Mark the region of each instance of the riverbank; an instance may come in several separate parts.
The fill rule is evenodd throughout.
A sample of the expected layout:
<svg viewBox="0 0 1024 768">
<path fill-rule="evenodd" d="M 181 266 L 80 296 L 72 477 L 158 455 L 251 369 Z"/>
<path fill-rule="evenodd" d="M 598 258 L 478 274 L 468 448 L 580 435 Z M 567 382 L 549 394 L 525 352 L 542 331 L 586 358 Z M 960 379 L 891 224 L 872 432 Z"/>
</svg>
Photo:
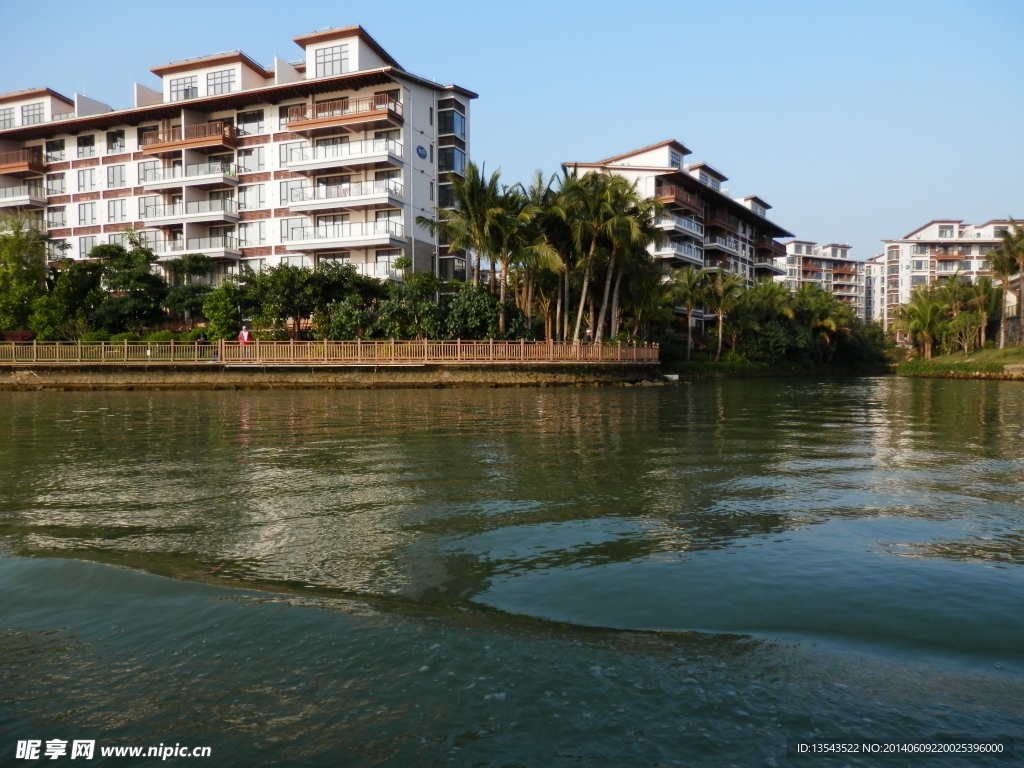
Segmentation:
<svg viewBox="0 0 1024 768">
<path fill-rule="evenodd" d="M 960 353 L 938 357 L 931 360 L 918 360 L 901 363 L 896 369 L 897 375 L 905 377 L 973 379 L 1012 380 L 1024 380 L 1024 348 L 978 350 L 968 354 Z"/>
<path fill-rule="evenodd" d="M 47 365 L 0 369 L 0 391 L 89 391 L 317 389 L 472 388 L 522 387 L 651 386 L 665 383 L 657 366 L 590 363 L 580 364 L 502 364 L 351 366 L 338 368 L 299 366 L 236 366 L 212 364 L 182 365 L 152 365 L 127 367 L 78 365 L 72 366 Z"/>
<path fill-rule="evenodd" d="M 877 376 L 891 374 L 891 368 L 887 363 L 871 366 L 803 365 L 792 363 L 767 364 L 743 361 L 736 362 L 682 362 L 661 364 L 662 373 L 678 375 L 682 379 L 741 378 L 786 377 L 832 377 L 855 376 Z"/>
</svg>

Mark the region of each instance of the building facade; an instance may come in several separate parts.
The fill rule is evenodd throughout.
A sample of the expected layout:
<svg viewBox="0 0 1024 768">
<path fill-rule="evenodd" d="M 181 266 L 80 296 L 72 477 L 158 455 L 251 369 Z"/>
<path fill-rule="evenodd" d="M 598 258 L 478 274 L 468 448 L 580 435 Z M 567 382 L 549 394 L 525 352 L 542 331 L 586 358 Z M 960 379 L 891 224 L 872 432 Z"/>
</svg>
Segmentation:
<svg viewBox="0 0 1024 768">
<path fill-rule="evenodd" d="M 793 236 L 767 218 L 768 203 L 756 196 L 732 199 L 723 185 L 728 178 L 706 163 L 685 164 L 683 159 L 692 152 L 678 141 L 671 140 L 594 163 L 572 162 L 562 164 L 569 169 L 577 168 L 582 173 L 594 171 L 619 175 L 634 183 L 642 196 L 658 199 L 664 206 L 657 224 L 666 236 L 661 244 L 651 246 L 651 254 L 671 269 L 689 265 L 709 269 L 721 268 L 741 276 L 748 286 L 759 280 L 770 279 L 784 272 L 775 258 L 785 252 L 783 246 L 775 242 L 775 238 Z"/>
<path fill-rule="evenodd" d="M 1010 221 L 994 220 L 978 225 L 965 224 L 960 220 L 933 220 L 900 239 L 883 241 L 884 251 L 875 259 L 884 265 L 884 303 L 880 304 L 880 320 L 888 329 L 895 319 L 898 305 L 909 303 L 914 288 L 944 280 L 956 275 L 972 281 L 981 276 L 991 276 L 987 256 L 1001 244 L 1000 232 L 1010 229 Z M 1009 305 L 1016 306 L 1016 298 L 1011 295 Z"/>
<path fill-rule="evenodd" d="M 867 321 L 880 323 L 884 322 L 885 306 L 885 253 L 879 253 L 865 261 L 865 304 Z"/>
<path fill-rule="evenodd" d="M 16 211 L 49 231 L 52 257 L 84 259 L 97 244 L 123 242 L 125 228 L 135 229 L 162 261 L 200 252 L 215 259 L 219 276 L 237 273 L 243 264 L 256 269 L 283 263 L 311 267 L 324 260 L 346 262 L 373 277 L 400 279 L 394 261 L 408 256 L 413 269 L 455 278 L 466 270 L 464 256 L 452 253 L 415 219 L 433 216 L 435 207 L 451 205 L 450 174 L 463 174 L 468 155 L 470 104 L 477 94 L 455 85 L 442 86 L 409 73 L 359 26 L 321 31 L 293 39 L 305 54 L 298 62 L 278 59 L 267 69 L 239 51 L 174 62 L 150 70 L 161 80 L 159 90 L 135 83 L 133 108 L 118 110 L 78 94 L 71 99 L 47 88 L 0 95 L 0 214 Z"/>
<path fill-rule="evenodd" d="M 867 320 L 865 293 L 865 263 L 851 258 L 849 245 L 834 243 L 819 245 L 811 241 L 796 240 L 786 244 L 785 271 L 784 281 L 792 293 L 804 284 L 813 284 L 833 293 L 838 300 L 849 304 L 859 319 Z"/>
</svg>

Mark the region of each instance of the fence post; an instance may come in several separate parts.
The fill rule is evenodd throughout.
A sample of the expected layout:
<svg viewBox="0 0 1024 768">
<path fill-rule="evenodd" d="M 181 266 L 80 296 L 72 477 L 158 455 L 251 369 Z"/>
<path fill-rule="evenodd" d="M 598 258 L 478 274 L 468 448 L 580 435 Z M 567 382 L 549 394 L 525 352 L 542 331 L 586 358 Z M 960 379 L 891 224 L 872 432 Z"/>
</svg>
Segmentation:
<svg viewBox="0 0 1024 768">
<path fill-rule="evenodd" d="M 621 338 L 618 342 L 617 349 L 617 360 L 620 361 L 622 360 L 622 345 Z"/>
<path fill-rule="evenodd" d="M 226 348 L 225 343 L 225 339 L 221 338 L 219 342 L 218 358 L 222 366 L 225 362 L 225 352 Z"/>
<path fill-rule="evenodd" d="M 173 338 L 170 343 L 170 361 L 173 362 L 175 361 L 175 341 Z"/>
<path fill-rule="evenodd" d="M 456 360 L 461 362 L 461 339 L 457 339 L 456 352 Z"/>
<path fill-rule="evenodd" d="M 424 358 L 425 364 L 429 359 L 429 341 L 428 337 L 424 337 Z"/>
<path fill-rule="evenodd" d="M 357 353 L 357 362 L 362 362 L 361 347 L 361 337 L 357 335 L 357 341 L 356 339 L 357 347 L 356 349 Z"/>
<path fill-rule="evenodd" d="M 78 338 L 77 345 L 77 362 L 83 362 L 82 357 L 82 340 Z"/>
<path fill-rule="evenodd" d="M 525 360 L 525 339 L 521 338 L 520 341 L 520 358 Z"/>
<path fill-rule="evenodd" d="M 489 341 L 489 357 L 490 361 L 494 362 L 494 341 L 492 337 Z"/>
<path fill-rule="evenodd" d="M 127 355 L 128 347 L 128 342 L 126 338 L 123 342 L 123 350 L 124 362 L 127 363 L 128 361 L 128 353 Z"/>
<path fill-rule="evenodd" d="M 393 337 L 391 340 L 391 360 L 393 364 L 396 360 L 396 349 L 395 340 Z"/>
</svg>

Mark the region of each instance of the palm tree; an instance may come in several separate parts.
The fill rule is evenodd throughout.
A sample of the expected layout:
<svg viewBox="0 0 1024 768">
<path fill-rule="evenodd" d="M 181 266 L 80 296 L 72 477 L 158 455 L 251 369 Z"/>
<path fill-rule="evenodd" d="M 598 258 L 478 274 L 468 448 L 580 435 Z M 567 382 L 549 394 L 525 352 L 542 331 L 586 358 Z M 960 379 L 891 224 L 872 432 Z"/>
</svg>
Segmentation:
<svg viewBox="0 0 1024 768">
<path fill-rule="evenodd" d="M 724 329 L 725 316 L 736 307 L 740 299 L 743 280 L 739 275 L 724 272 L 723 268 L 718 268 L 715 272 L 711 273 L 707 281 L 707 291 L 704 298 L 706 307 L 718 315 L 718 341 L 715 362 L 719 362 L 721 357 Z"/>
<path fill-rule="evenodd" d="M 486 229 L 488 251 L 501 266 L 499 329 L 503 335 L 506 329 L 506 305 L 509 267 L 527 245 L 530 234 L 527 227 L 535 213 L 517 187 L 504 189 L 487 213 Z"/>
<path fill-rule="evenodd" d="M 1000 244 L 988 257 L 989 267 L 994 276 L 999 280 L 1001 287 L 999 342 L 999 349 L 1005 348 L 1007 309 L 1007 298 L 1010 281 L 1017 263 L 1015 257 Z"/>
<path fill-rule="evenodd" d="M 483 168 L 469 162 L 466 166 L 464 179 L 450 173 L 451 187 L 455 203 L 455 208 L 435 209 L 437 218 L 417 217 L 417 222 L 431 230 L 433 234 L 442 233 L 447 236 L 453 249 L 474 252 L 473 285 L 479 287 L 481 257 L 484 253 L 491 259 L 490 242 L 487 229 L 488 211 L 494 209 L 501 195 L 499 181 L 500 171 L 496 171 L 487 179 Z"/>
<path fill-rule="evenodd" d="M 687 320 L 687 362 L 691 360 L 692 346 L 692 320 L 695 309 L 704 306 L 705 300 L 706 285 L 708 274 L 705 269 L 698 269 L 693 266 L 687 266 L 675 273 L 674 282 L 674 295 L 676 300 L 685 307 Z"/>
<path fill-rule="evenodd" d="M 999 314 L 1003 299 L 1003 293 L 995 286 L 992 277 L 984 276 L 977 278 L 972 287 L 973 298 L 967 300 L 967 305 L 978 312 L 981 317 L 980 340 L 979 346 L 983 348 L 986 341 L 986 329 L 990 319 Z"/>
<path fill-rule="evenodd" d="M 928 290 L 918 290 L 912 295 L 911 302 L 898 308 L 897 325 L 906 330 L 920 343 L 924 360 L 930 360 L 932 355 L 932 347 L 947 313 L 949 309 L 947 305 L 936 299 L 933 292 Z"/>
<path fill-rule="evenodd" d="M 1017 302 L 1019 319 L 1024 317 L 1021 312 L 1022 297 L 1024 297 L 1024 230 L 1012 217 L 1008 217 L 1010 228 L 1000 232 L 1001 242 L 997 250 L 1016 262 L 1017 270 L 1019 274 Z"/>
</svg>

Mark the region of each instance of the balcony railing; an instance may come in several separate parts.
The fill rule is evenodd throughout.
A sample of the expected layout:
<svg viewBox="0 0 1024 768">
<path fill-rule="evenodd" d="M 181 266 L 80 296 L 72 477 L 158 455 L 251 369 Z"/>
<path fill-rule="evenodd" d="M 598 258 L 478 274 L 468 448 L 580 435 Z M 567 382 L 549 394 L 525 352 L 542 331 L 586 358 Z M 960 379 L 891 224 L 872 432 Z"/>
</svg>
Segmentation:
<svg viewBox="0 0 1024 768">
<path fill-rule="evenodd" d="M 229 215 L 237 215 L 237 202 L 229 199 L 219 199 L 217 200 L 197 201 L 160 205 L 146 206 L 142 213 L 142 219 L 161 218 L 198 214 L 222 212 Z"/>
<path fill-rule="evenodd" d="M 0 200 L 21 197 L 28 197 L 38 199 L 45 199 L 46 195 L 42 185 L 19 185 L 19 186 L 0 188 Z"/>
<path fill-rule="evenodd" d="M 140 168 L 140 183 L 147 183 L 180 179 L 185 178 L 219 174 L 233 177 L 237 176 L 238 168 L 234 164 L 228 163 L 213 162 L 209 163 L 191 164 L 183 168 L 179 166 L 164 168 Z"/>
<path fill-rule="evenodd" d="M 403 193 L 403 185 L 393 179 L 379 180 L 293 189 L 290 195 L 290 202 L 320 201 L 376 195 L 389 195 L 401 197 Z"/>
<path fill-rule="evenodd" d="M 291 241 L 310 240 L 335 240 L 380 237 L 404 237 L 404 224 L 388 220 L 380 221 L 347 223 L 324 225 L 319 225 L 312 227 L 294 227 L 287 230 L 287 240 Z"/>
<path fill-rule="evenodd" d="M 383 95 L 376 95 L 372 97 L 352 99 L 343 99 L 319 103 L 312 105 L 302 105 L 289 108 L 287 115 L 288 122 L 314 120 L 319 120 L 329 118 L 354 116 L 366 113 L 386 110 L 400 116 L 404 113 L 402 104 L 389 96 Z"/>
<path fill-rule="evenodd" d="M 184 127 L 179 126 L 165 131 L 155 131 L 142 134 L 141 147 L 205 139 L 217 139 L 234 141 L 237 135 L 235 127 L 219 121 Z"/>
<path fill-rule="evenodd" d="M 701 237 L 704 235 L 704 229 L 702 225 L 691 219 L 683 217 L 669 215 L 660 217 L 657 223 L 661 226 L 671 226 L 683 229 Z"/>
<path fill-rule="evenodd" d="M 699 211 L 703 211 L 703 202 L 696 196 L 674 185 L 666 185 L 655 188 L 655 197 L 663 201 L 674 202 L 688 205 Z"/>
<path fill-rule="evenodd" d="M 298 147 L 290 148 L 287 154 L 287 163 L 322 160 L 355 160 L 362 156 L 368 156 L 387 152 L 401 158 L 403 151 L 402 144 L 392 139 L 373 139 L 339 144 L 334 144 L 311 147 Z"/>
<path fill-rule="evenodd" d="M 657 248 L 656 254 L 671 254 L 677 257 L 689 259 L 700 262 L 703 261 L 704 254 L 702 250 L 687 243 L 668 242 Z"/>
<path fill-rule="evenodd" d="M 36 150 L 19 150 L 0 153 L 0 173 L 13 173 L 29 171 L 40 173 L 45 172 L 45 163 L 43 153 Z"/>
<path fill-rule="evenodd" d="M 721 247 L 735 252 L 739 252 L 739 242 L 732 238 L 727 238 L 719 236 L 710 236 L 705 239 L 705 247 Z"/>
</svg>

